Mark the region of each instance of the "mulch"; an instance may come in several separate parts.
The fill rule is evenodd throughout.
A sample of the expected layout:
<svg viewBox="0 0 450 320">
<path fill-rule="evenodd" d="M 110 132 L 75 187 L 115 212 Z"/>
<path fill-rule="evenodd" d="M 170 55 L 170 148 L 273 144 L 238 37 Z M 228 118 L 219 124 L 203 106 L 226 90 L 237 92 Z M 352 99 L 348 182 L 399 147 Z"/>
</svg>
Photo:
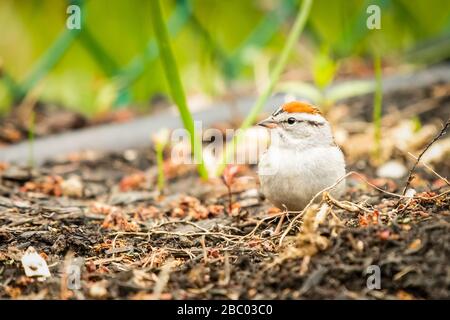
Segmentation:
<svg viewBox="0 0 450 320">
<path fill-rule="evenodd" d="M 411 186 L 417 192 L 411 197 L 400 197 L 406 179 L 376 178 L 376 166 L 368 158 L 352 159 L 347 168 L 358 172 L 347 177 L 347 194 L 339 200 L 324 196 L 318 204 L 313 204 L 303 212 L 290 213 L 280 222 L 283 212 L 273 207 L 260 193 L 255 167 L 242 165 L 232 184 L 232 202 L 230 206 L 227 188 L 219 178 L 201 182 L 193 166 L 178 166 L 166 161 L 165 168 L 167 183 L 163 194 L 156 187 L 157 171 L 154 150 L 129 150 L 122 153 L 106 153 L 87 152 L 31 169 L 0 163 L 0 298 L 31 299 L 336 299 L 448 299 L 450 282 L 449 272 L 450 242 L 450 188 L 438 177 L 421 167 L 416 170 Z M 31 245 L 45 260 L 53 276 L 43 281 L 25 276 L 21 260 L 24 252 Z M 68 266 L 79 265 L 81 272 L 80 288 L 72 291 L 68 286 Z M 368 283 L 374 267 L 380 270 L 379 289 L 371 289 Z M 437 169 L 442 175 L 450 171 L 449 162 L 445 160 Z M 365 103 L 363 99 L 353 103 L 361 106 Z M 427 111 L 424 120 L 433 118 Z M 426 97 L 429 90 L 417 99 Z"/>
</svg>

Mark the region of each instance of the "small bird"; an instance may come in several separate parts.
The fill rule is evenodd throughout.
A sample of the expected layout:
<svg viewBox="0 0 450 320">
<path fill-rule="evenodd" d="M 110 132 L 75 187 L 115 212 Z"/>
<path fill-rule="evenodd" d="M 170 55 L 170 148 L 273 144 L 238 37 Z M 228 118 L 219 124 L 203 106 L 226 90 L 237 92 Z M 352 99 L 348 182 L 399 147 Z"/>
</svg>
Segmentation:
<svg viewBox="0 0 450 320">
<path fill-rule="evenodd" d="M 303 210 L 316 194 L 328 187 L 336 184 L 339 179 L 345 176 L 345 160 L 342 152 L 334 140 L 330 125 L 318 108 L 306 102 L 293 101 L 284 104 L 269 117 L 257 124 L 271 130 L 271 145 L 261 156 L 258 166 L 258 173 L 260 180 L 262 192 L 274 205 L 280 208 L 286 207 L 289 211 L 298 211 Z M 345 180 L 341 180 L 329 193 L 334 197 L 340 197 L 345 192 Z"/>
</svg>

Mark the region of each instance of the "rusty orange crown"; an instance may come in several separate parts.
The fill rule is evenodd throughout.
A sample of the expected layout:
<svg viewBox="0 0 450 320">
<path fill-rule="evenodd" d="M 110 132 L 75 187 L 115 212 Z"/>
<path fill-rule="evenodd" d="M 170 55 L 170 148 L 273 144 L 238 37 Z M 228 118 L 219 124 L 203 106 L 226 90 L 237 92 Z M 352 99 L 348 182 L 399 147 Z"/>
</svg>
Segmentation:
<svg viewBox="0 0 450 320">
<path fill-rule="evenodd" d="M 320 110 L 316 107 L 306 102 L 294 101 L 286 103 L 282 106 L 282 111 L 289 113 L 302 113 L 317 114 L 321 114 Z"/>
</svg>

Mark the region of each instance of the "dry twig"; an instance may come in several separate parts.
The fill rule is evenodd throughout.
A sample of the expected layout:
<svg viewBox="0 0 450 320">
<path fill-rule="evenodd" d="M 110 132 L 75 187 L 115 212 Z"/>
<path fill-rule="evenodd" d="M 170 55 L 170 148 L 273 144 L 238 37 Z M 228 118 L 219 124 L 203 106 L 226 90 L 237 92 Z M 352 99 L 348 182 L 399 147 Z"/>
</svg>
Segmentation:
<svg viewBox="0 0 450 320">
<path fill-rule="evenodd" d="M 432 145 L 444 135 L 446 134 L 446 131 L 450 125 L 450 118 L 449 118 L 441 130 L 426 146 L 416 159 L 416 160 L 413 166 L 409 172 L 409 174 L 404 188 L 402 194 L 404 196 L 410 184 L 414 177 L 413 174 L 418 164 L 421 160 L 422 157 L 425 153 L 431 146 Z"/>
<path fill-rule="evenodd" d="M 408 152 L 408 156 L 409 155 L 413 158 L 419 162 L 426 168 L 431 172 L 436 175 L 439 179 L 443 180 L 446 184 L 450 186 L 450 182 L 444 177 L 438 173 L 430 166 L 426 163 L 422 161 L 419 160 L 418 157 L 414 156 L 412 153 Z"/>
</svg>

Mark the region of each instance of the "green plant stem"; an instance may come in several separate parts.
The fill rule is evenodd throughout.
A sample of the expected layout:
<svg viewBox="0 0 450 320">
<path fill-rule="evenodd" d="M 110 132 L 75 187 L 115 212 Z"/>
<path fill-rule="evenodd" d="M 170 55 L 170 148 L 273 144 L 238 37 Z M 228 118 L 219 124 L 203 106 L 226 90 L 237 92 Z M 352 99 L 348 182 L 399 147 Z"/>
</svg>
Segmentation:
<svg viewBox="0 0 450 320">
<path fill-rule="evenodd" d="M 158 47 L 154 39 L 150 39 L 144 51 L 140 54 L 136 56 L 128 63 L 126 67 L 121 70 L 118 76 L 117 82 L 119 87 L 118 92 L 118 96 L 115 102 L 116 107 L 129 104 L 131 100 L 130 86 L 140 78 L 159 54 Z M 167 28 L 170 36 L 173 37 L 177 35 L 183 28 L 189 20 L 192 13 L 192 9 L 188 0 L 178 0 L 176 3 L 176 7 L 173 13 L 167 23 Z"/>
<path fill-rule="evenodd" d="M 381 63 L 381 59 L 379 54 L 375 54 L 374 59 L 375 86 L 375 89 L 373 105 L 373 113 L 374 133 L 374 137 L 375 147 L 374 152 L 376 157 L 379 157 L 381 148 L 381 127 L 382 105 L 382 76 Z"/>
<path fill-rule="evenodd" d="M 203 179 L 208 179 L 208 173 L 203 161 L 201 148 L 202 146 L 202 141 L 195 131 L 194 121 L 187 104 L 185 95 L 175 58 L 172 51 L 167 30 L 163 18 L 159 0 L 154 0 L 149 2 L 151 3 L 151 16 L 160 52 L 160 55 L 172 97 L 179 110 L 182 121 L 185 128 L 189 133 L 190 137 L 190 142 L 195 161 L 198 165 L 198 172 Z"/>
<path fill-rule="evenodd" d="M 0 65 L 0 81 L 3 81 L 6 85 L 7 88 L 9 92 L 12 96 L 14 100 L 14 101 L 18 101 L 23 95 L 21 93 L 20 88 L 16 81 L 4 70 L 3 70 Z"/>
<path fill-rule="evenodd" d="M 251 110 L 241 125 L 239 134 L 234 136 L 232 140 L 227 145 L 224 155 L 216 173 L 218 176 L 221 175 L 224 169 L 234 155 L 234 151 L 237 145 L 241 140 L 246 129 L 252 125 L 255 121 L 257 116 L 261 111 L 265 103 L 270 96 L 275 86 L 279 79 L 281 74 L 285 67 L 290 54 L 303 29 L 309 15 L 310 9 L 312 4 L 312 0 L 304 0 L 298 13 L 294 24 L 279 58 L 271 74 L 269 83 L 263 92 L 256 101 Z"/>
<path fill-rule="evenodd" d="M 100 67 L 103 71 L 108 77 L 112 77 L 116 75 L 119 69 L 119 67 L 117 63 L 100 44 L 87 27 L 88 26 L 84 26 L 82 32 L 80 32 L 79 39 L 84 46 L 90 53 Z"/>
<path fill-rule="evenodd" d="M 244 63 L 244 57 L 245 51 L 249 48 L 260 48 L 267 44 L 280 29 L 282 25 L 290 16 L 295 9 L 295 0 L 283 0 L 279 5 L 277 10 L 268 12 L 249 35 L 239 46 L 232 55 L 228 57 L 226 67 L 224 70 L 224 75 L 230 79 L 236 78 L 243 67 Z"/>
<path fill-rule="evenodd" d="M 156 143 L 155 147 L 156 151 L 156 157 L 158 172 L 158 176 L 157 181 L 158 189 L 161 193 L 162 192 L 165 186 L 165 182 L 164 167 L 163 168 L 164 162 L 163 153 L 164 149 L 164 145 L 159 143 Z"/>
<path fill-rule="evenodd" d="M 30 90 L 53 68 L 62 57 L 69 47 L 70 47 L 74 40 L 79 34 L 79 30 L 71 30 L 67 29 L 62 32 L 58 38 L 42 57 L 38 61 L 34 68 L 26 79 L 22 84 L 20 88 L 22 96 L 26 95 L 26 93 Z"/>
<path fill-rule="evenodd" d="M 72 30 L 66 29 L 61 32 L 59 36 L 40 58 L 34 66 L 32 70 L 23 82 L 18 89 L 19 91 L 15 98 L 18 101 L 25 97 L 28 92 L 44 77 L 49 73 L 52 68 L 59 62 L 78 36 L 79 36 L 81 30 L 77 29 Z M 70 4 L 75 4 L 79 6 L 83 9 L 84 7 L 84 0 L 80 0 L 78 1 L 71 1 Z M 82 18 L 82 29 L 83 27 L 83 20 Z"/>
</svg>

